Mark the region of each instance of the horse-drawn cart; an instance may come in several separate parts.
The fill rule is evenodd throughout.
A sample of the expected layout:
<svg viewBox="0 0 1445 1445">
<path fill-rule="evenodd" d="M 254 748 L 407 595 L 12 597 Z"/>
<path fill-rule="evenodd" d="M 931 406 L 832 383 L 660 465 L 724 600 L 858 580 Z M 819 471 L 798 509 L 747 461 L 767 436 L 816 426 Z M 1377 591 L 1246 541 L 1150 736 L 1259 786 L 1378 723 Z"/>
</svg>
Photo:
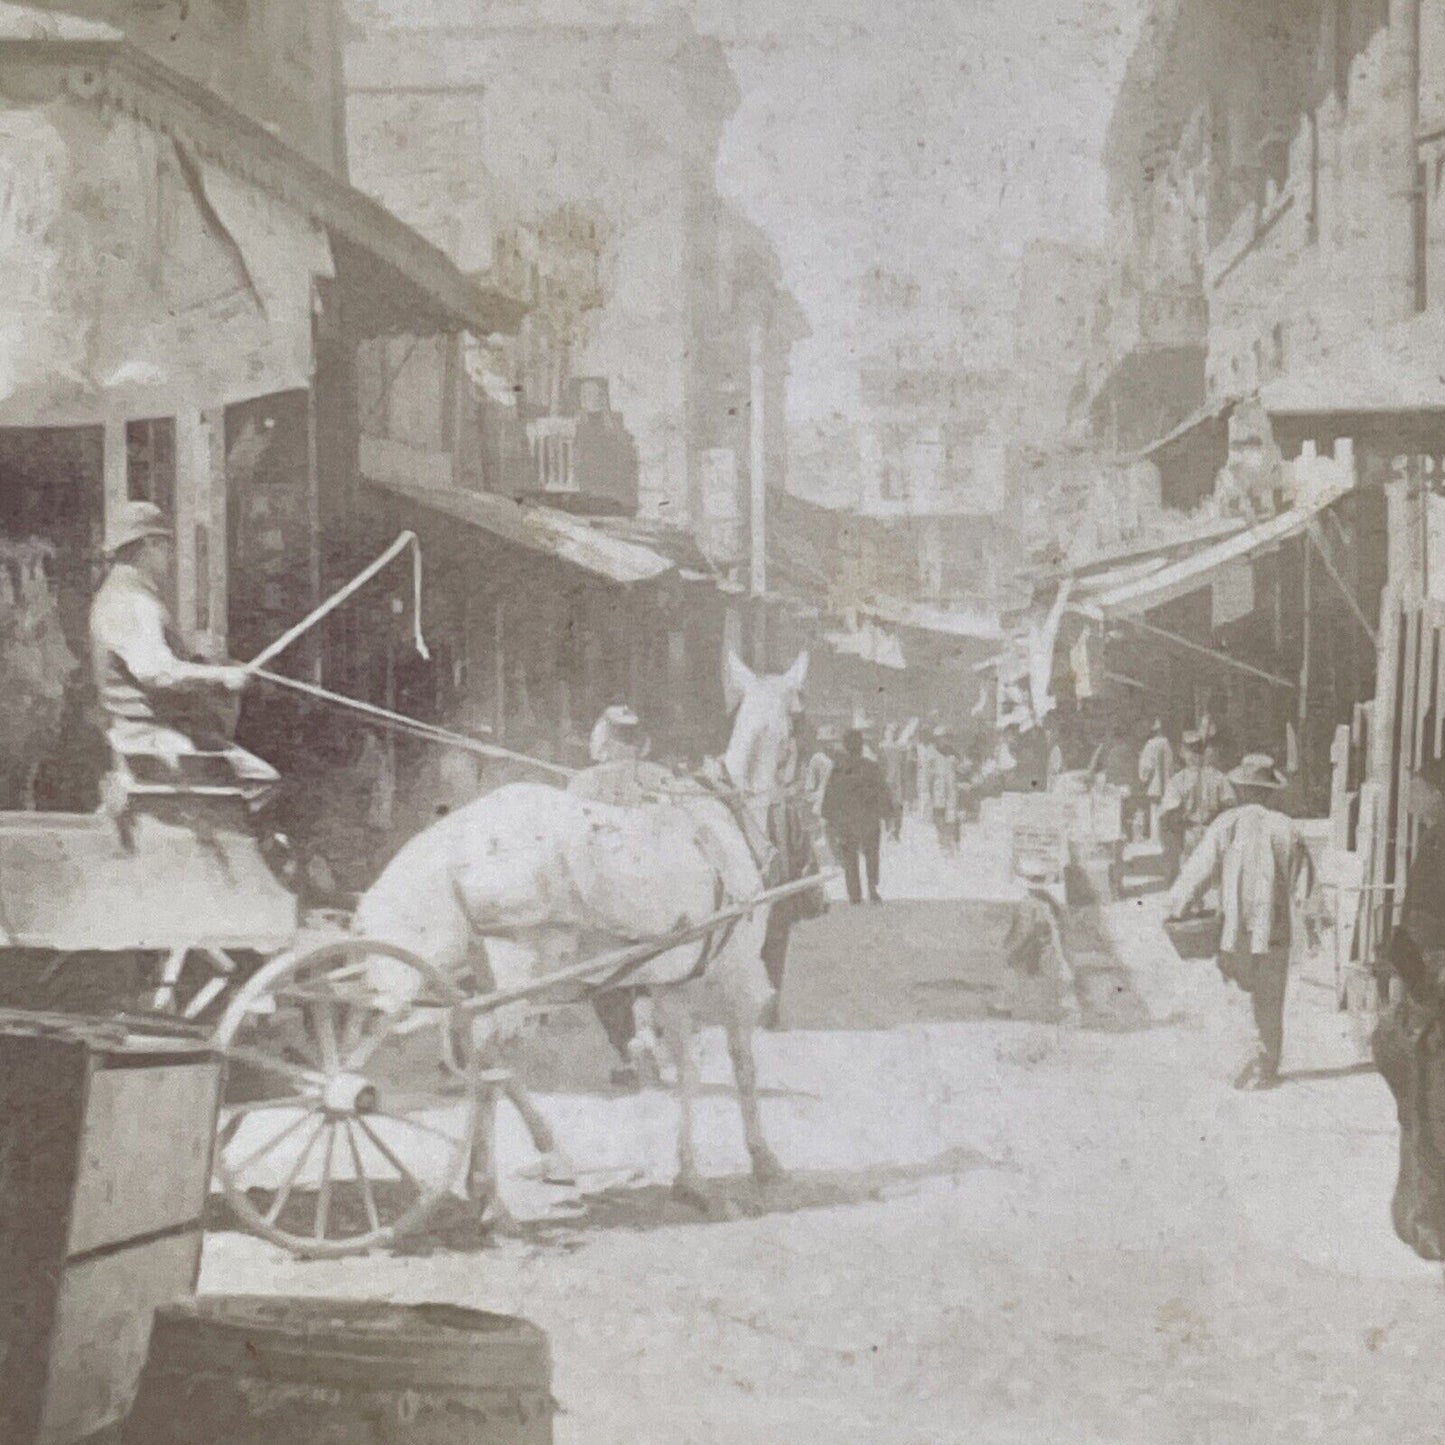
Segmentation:
<svg viewBox="0 0 1445 1445">
<path fill-rule="evenodd" d="M 708 938 L 757 910 L 819 887 L 824 880 L 815 875 L 776 887 L 661 936 L 629 944 L 509 988 L 466 996 L 425 960 L 405 949 L 340 934 L 298 947 L 274 959 L 238 987 L 223 1013 L 215 1038 L 234 1069 L 266 1084 L 256 1099 L 232 1103 L 224 1112 L 215 1170 L 235 1213 L 249 1229 L 301 1255 L 323 1257 L 354 1253 L 401 1238 L 418 1228 L 447 1196 L 462 1193 L 483 1205 L 494 1196 L 493 1115 L 509 1075 L 484 1067 L 484 1054 L 472 1042 L 472 1023 L 485 1015 L 535 1002 L 556 1006 L 624 982 L 642 965 L 664 953 Z M 427 1086 L 426 1072 L 437 1073 L 439 1041 L 446 1041 L 460 1064 L 447 1094 Z"/>
<path fill-rule="evenodd" d="M 83 1006 L 115 1011 L 146 1009 L 196 1021 L 214 1010 L 229 986 L 293 940 L 298 926 L 297 899 L 266 861 L 250 825 L 239 789 L 218 784 L 132 784 L 121 806 L 94 814 L 0 813 L 0 945 L 5 955 L 0 987 L 8 1004 L 33 1007 Z"/>
<path fill-rule="evenodd" d="M 508 989 L 467 997 L 426 960 L 404 949 L 349 935 L 340 915 L 302 916 L 295 897 L 265 859 L 237 789 L 209 784 L 136 785 L 121 810 L 90 815 L 0 813 L 0 924 L 8 986 L 25 1006 L 81 1005 L 89 1011 L 166 1014 L 213 1037 L 228 1061 L 229 1083 L 215 1159 L 216 1176 L 243 1225 L 300 1255 L 333 1256 L 362 1251 L 413 1232 L 445 1197 L 460 1191 L 485 1202 L 495 1191 L 491 1119 L 509 1076 L 486 1067 L 471 1041 L 473 1020 L 508 1006 L 570 1001 L 619 982 L 652 957 L 727 928 L 746 914 L 821 884 L 817 876 L 779 887 L 663 936 L 634 943 Z"/>
</svg>

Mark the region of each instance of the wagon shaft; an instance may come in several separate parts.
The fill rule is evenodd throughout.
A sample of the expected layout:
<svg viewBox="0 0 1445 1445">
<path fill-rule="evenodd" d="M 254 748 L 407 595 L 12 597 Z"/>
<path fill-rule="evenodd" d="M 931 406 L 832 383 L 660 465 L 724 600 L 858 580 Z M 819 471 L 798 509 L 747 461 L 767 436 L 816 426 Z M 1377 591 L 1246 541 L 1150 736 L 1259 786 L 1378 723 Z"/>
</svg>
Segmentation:
<svg viewBox="0 0 1445 1445">
<path fill-rule="evenodd" d="M 617 977 L 673 949 L 700 940 L 731 923 L 783 899 L 820 888 L 841 875 L 833 869 L 769 889 L 742 903 L 734 904 L 703 919 L 651 939 L 616 949 L 560 970 L 549 972 L 514 988 L 496 991 L 465 1000 L 457 1012 L 479 1015 L 543 995 L 556 988 L 569 984 L 595 986 L 610 983 Z"/>
</svg>

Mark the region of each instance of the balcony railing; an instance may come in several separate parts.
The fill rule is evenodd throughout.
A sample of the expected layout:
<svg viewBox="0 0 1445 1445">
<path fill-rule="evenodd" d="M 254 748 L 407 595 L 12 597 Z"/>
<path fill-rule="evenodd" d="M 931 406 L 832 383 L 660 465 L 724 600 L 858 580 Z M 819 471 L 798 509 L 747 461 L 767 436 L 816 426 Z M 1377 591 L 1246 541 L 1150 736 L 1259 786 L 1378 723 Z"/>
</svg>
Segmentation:
<svg viewBox="0 0 1445 1445">
<path fill-rule="evenodd" d="M 575 494 L 579 492 L 576 464 L 577 418 L 562 416 L 546 416 L 527 422 L 527 431 L 537 489 L 545 494 Z"/>
</svg>

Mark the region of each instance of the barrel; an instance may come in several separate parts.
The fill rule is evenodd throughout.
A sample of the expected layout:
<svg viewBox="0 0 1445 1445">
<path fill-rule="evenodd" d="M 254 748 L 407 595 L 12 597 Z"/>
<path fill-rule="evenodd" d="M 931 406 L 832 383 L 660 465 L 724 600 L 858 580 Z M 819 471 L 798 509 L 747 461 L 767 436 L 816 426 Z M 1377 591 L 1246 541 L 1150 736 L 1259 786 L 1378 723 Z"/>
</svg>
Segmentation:
<svg viewBox="0 0 1445 1445">
<path fill-rule="evenodd" d="M 267 1296 L 209 1296 L 175 1303 L 158 1311 L 138 1397 L 127 1425 L 123 1445 L 399 1445 L 552 1445 L 549 1347 L 543 1331 L 523 1319 L 443 1304 L 402 1305 L 365 1301 Z"/>
</svg>

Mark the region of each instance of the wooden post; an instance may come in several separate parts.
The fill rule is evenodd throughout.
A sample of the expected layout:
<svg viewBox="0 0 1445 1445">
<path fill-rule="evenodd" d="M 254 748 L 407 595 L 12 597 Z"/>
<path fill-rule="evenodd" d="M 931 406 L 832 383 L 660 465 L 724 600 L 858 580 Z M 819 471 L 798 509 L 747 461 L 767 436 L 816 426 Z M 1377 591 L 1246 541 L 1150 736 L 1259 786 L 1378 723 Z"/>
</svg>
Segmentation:
<svg viewBox="0 0 1445 1445">
<path fill-rule="evenodd" d="M 229 594 L 228 581 L 230 560 L 224 408 L 219 407 L 202 414 L 203 432 L 209 476 L 208 483 L 208 570 L 209 574 L 208 631 L 221 655 L 227 652 Z"/>
<path fill-rule="evenodd" d="M 1311 609 L 1312 605 L 1311 582 L 1312 541 L 1306 534 L 1301 540 L 1302 558 L 1302 630 L 1297 722 L 1302 790 L 1307 797 L 1310 781 L 1309 750 L 1306 737 L 1308 717 L 1312 631 Z"/>
<path fill-rule="evenodd" d="M 176 602 L 175 617 L 182 633 L 192 645 L 199 643 L 203 614 L 208 611 L 209 597 L 203 604 L 199 594 L 198 566 L 201 552 L 209 550 L 207 544 L 199 539 L 199 533 L 209 525 L 208 495 L 210 479 L 210 461 L 200 413 L 182 406 L 175 417 L 175 490 L 174 505 Z"/>
<path fill-rule="evenodd" d="M 763 325 L 755 322 L 750 335 L 750 405 L 749 428 L 750 530 L 750 590 L 754 598 L 761 599 L 767 592 L 766 529 L 767 467 L 766 434 L 766 339 Z"/>
<path fill-rule="evenodd" d="M 118 510 L 128 499 L 128 469 L 126 423 L 123 417 L 110 416 L 105 419 L 103 426 L 103 481 L 105 517 L 108 524 L 117 514 Z"/>
<path fill-rule="evenodd" d="M 307 485 L 308 609 L 316 607 L 322 599 L 321 532 L 322 526 L 318 451 L 316 390 L 314 385 L 306 391 Z M 310 640 L 312 680 L 318 685 L 323 685 L 323 650 L 321 644 L 322 633 L 318 630 Z"/>
<path fill-rule="evenodd" d="M 499 594 L 495 603 L 493 644 L 494 654 L 495 713 L 494 722 L 496 741 L 500 744 L 506 743 L 506 720 L 507 714 L 505 648 L 505 602 Z"/>
</svg>

